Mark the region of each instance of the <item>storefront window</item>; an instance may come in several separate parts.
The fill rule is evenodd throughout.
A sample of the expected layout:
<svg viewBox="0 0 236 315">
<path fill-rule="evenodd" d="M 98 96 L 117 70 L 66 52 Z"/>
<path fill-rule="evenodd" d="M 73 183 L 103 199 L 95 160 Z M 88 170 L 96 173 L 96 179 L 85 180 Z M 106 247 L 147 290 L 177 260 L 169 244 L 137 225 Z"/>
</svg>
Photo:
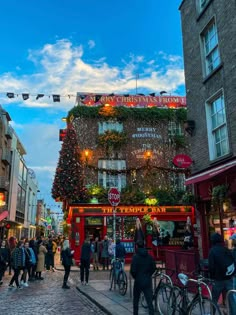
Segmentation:
<svg viewBox="0 0 236 315">
<path fill-rule="evenodd" d="M 118 238 L 122 239 L 122 217 L 117 217 L 116 215 L 116 238 Z M 108 238 L 113 238 L 113 216 L 109 216 L 108 218 L 107 216 L 107 234 Z"/>
<path fill-rule="evenodd" d="M 132 239 L 133 241 L 134 237 L 135 224 L 136 222 L 137 216 L 128 216 L 123 218 L 124 222 L 123 227 L 123 239 Z"/>
</svg>

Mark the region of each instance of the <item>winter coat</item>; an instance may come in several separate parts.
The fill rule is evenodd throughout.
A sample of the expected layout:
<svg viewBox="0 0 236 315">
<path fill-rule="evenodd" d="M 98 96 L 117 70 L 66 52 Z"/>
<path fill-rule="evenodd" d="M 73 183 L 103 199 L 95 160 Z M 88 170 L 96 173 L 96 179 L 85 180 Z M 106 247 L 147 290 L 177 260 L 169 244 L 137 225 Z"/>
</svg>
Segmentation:
<svg viewBox="0 0 236 315">
<path fill-rule="evenodd" d="M 0 263 L 3 263 L 8 264 L 9 262 L 9 249 L 5 247 L 4 248 L 0 248 Z"/>
<path fill-rule="evenodd" d="M 37 263 L 36 272 L 42 272 L 44 270 L 45 266 L 45 255 L 47 252 L 47 250 L 44 245 L 40 244 L 39 246 L 38 255 L 38 259 Z"/>
<path fill-rule="evenodd" d="M 71 249 L 69 248 L 64 249 L 66 250 L 62 250 L 61 255 L 62 265 L 65 266 L 71 266 L 73 265 L 73 261 L 72 260 L 73 254 L 71 253 Z"/>
<path fill-rule="evenodd" d="M 124 246 L 121 242 L 117 242 L 115 249 L 116 251 L 116 258 L 123 259 L 125 258 L 126 251 Z"/>
<path fill-rule="evenodd" d="M 14 269 L 23 269 L 25 266 L 25 256 L 24 254 L 25 252 L 24 248 L 20 248 L 16 247 L 13 251 L 11 257 L 11 264 Z"/>
<path fill-rule="evenodd" d="M 84 242 L 82 246 L 80 260 L 89 261 L 90 261 L 91 253 L 91 248 L 90 243 L 86 242 Z"/>
<path fill-rule="evenodd" d="M 221 244 L 219 243 L 218 243 L 214 245 L 210 250 L 208 258 L 209 266 L 210 277 L 215 280 L 221 281 L 223 280 L 227 280 L 232 278 L 232 275 L 228 276 L 226 276 L 221 267 L 224 260 L 224 259 L 229 251 L 230 254 L 230 250 Z"/>
<path fill-rule="evenodd" d="M 154 260 L 152 256 L 148 254 L 147 250 L 143 248 L 138 248 L 136 253 L 133 257 L 132 259 L 130 272 L 135 281 L 135 285 L 142 289 L 147 287 L 151 287 L 152 285 L 152 275 L 156 269 L 156 265 Z"/>
<path fill-rule="evenodd" d="M 135 230 L 135 234 L 134 239 L 135 245 L 138 241 L 142 241 L 144 244 L 145 240 L 145 237 L 142 229 L 140 228 L 136 229 Z"/>
<path fill-rule="evenodd" d="M 109 251 L 108 253 L 109 241 L 107 240 L 103 240 L 101 243 L 101 258 L 109 258 Z"/>
</svg>

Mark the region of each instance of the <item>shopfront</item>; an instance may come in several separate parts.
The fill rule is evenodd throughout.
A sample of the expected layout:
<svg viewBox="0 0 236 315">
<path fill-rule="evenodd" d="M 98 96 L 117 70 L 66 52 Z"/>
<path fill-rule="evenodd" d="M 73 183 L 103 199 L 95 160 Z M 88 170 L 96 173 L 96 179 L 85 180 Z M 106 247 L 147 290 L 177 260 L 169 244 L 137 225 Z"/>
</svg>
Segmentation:
<svg viewBox="0 0 236 315">
<path fill-rule="evenodd" d="M 156 250 L 152 244 L 152 226 L 144 223 L 143 215 L 149 214 L 153 220 L 153 218 L 157 218 L 160 226 L 160 243 L 158 247 L 158 259 L 164 259 L 166 249 L 182 249 L 187 218 L 189 218 L 193 225 L 195 221 L 194 210 L 193 206 L 156 206 L 136 205 L 134 206 L 120 205 L 116 208 L 116 238 L 118 238 L 122 241 L 126 248 L 127 256 L 127 260 L 129 262 L 134 252 L 134 241 L 135 223 L 137 218 L 140 218 L 146 238 L 146 246 L 148 247 L 151 254 L 156 255 Z M 75 250 L 75 259 L 78 263 L 80 255 L 80 250 L 85 238 L 94 240 L 97 236 L 101 241 L 106 234 L 111 240 L 113 236 L 113 209 L 111 206 L 98 204 L 94 205 L 90 204 L 77 204 L 69 207 L 69 215 L 67 221 L 70 227 L 70 239 L 72 248 Z"/>
</svg>

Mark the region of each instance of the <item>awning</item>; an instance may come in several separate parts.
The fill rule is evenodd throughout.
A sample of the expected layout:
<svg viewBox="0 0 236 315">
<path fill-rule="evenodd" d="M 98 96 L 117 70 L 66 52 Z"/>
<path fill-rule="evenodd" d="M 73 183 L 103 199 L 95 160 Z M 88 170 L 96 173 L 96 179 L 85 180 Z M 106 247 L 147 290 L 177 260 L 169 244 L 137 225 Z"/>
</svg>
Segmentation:
<svg viewBox="0 0 236 315">
<path fill-rule="evenodd" d="M 1 221 L 8 217 L 8 211 L 2 211 L 4 212 L 0 213 L 0 221 Z"/>
<path fill-rule="evenodd" d="M 209 170 L 196 175 L 190 177 L 186 179 L 185 184 L 186 185 L 193 184 L 199 182 L 205 181 L 214 177 L 228 170 L 236 165 L 236 160 L 235 160 L 233 161 L 232 161 Z"/>
</svg>

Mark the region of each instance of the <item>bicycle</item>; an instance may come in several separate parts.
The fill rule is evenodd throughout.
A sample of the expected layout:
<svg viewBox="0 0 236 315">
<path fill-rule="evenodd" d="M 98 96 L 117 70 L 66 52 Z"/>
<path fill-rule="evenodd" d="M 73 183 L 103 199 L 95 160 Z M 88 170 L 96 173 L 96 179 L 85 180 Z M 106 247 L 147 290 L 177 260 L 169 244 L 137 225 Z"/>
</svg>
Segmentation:
<svg viewBox="0 0 236 315">
<path fill-rule="evenodd" d="M 110 289 L 111 291 L 114 285 L 114 289 L 116 289 L 116 285 L 118 286 L 119 292 L 123 297 L 126 294 L 127 290 L 128 283 L 127 276 L 124 270 L 123 265 L 123 260 L 118 258 L 114 259 L 111 262 L 111 266 L 110 275 L 109 280 L 110 278 Z"/>
<path fill-rule="evenodd" d="M 177 276 L 184 287 L 175 286 L 175 284 L 172 288 L 172 292 L 169 300 L 168 311 L 166 314 L 175 315 L 220 315 L 222 314 L 217 304 L 214 302 L 212 300 L 211 290 L 206 282 L 212 282 L 212 280 L 205 278 L 201 275 L 197 276 L 197 279 L 191 279 L 186 274 L 181 273 Z M 189 289 L 188 283 L 193 282 L 197 288 L 197 292 L 193 296 L 190 301 L 188 289 Z M 209 297 L 203 296 L 202 287 L 205 287 L 207 291 Z"/>
<path fill-rule="evenodd" d="M 173 282 L 172 284 L 171 275 L 172 277 L 174 271 L 172 269 L 170 275 L 166 274 L 167 269 L 163 268 L 157 268 L 152 277 L 155 282 L 156 282 L 157 278 L 160 278 L 158 285 L 154 285 L 155 290 L 154 288 L 152 299 L 154 304 L 154 311 L 159 313 L 157 314 L 162 315 L 166 315 L 168 310 L 168 304 L 170 300 L 172 292 Z M 141 296 L 141 304 L 144 308 L 148 307 L 143 293 Z"/>
</svg>

